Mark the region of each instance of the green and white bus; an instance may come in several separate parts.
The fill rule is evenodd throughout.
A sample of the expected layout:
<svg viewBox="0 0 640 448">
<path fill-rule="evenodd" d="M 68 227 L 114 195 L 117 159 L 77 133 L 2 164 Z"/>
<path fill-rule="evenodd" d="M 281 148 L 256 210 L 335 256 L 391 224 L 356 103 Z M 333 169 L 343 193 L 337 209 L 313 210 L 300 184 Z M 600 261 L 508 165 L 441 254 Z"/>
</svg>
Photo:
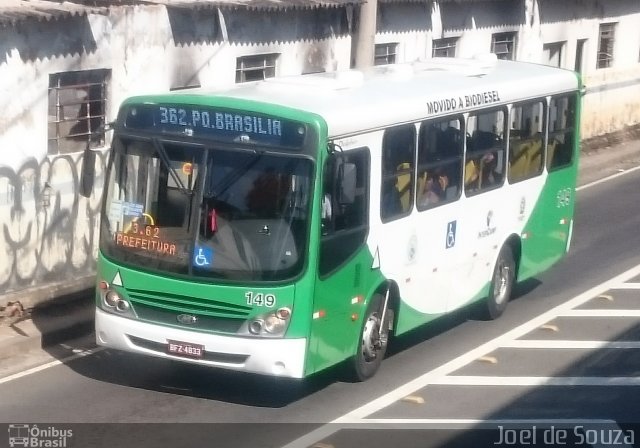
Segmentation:
<svg viewBox="0 0 640 448">
<path fill-rule="evenodd" d="M 104 188 L 96 292 L 96 339 L 100 346 L 213 367 L 300 379 L 342 362 L 351 362 L 356 379 L 364 380 L 375 374 L 384 356 L 390 334 L 399 335 L 470 303 L 480 301 L 489 319 L 503 313 L 515 282 L 535 276 L 555 263 L 568 251 L 572 233 L 579 138 L 581 82 L 575 72 L 535 64 L 481 58 L 473 59 L 442 59 L 337 72 L 275 78 L 214 92 L 199 89 L 129 98 L 122 104 L 116 121 Z"/>
</svg>

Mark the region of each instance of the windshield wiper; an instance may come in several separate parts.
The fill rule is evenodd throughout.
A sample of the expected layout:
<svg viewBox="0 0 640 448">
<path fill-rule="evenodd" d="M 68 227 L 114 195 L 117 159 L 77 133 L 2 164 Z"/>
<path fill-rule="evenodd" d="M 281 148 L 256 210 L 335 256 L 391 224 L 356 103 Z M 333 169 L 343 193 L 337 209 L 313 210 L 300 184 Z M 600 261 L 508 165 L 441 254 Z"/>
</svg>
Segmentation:
<svg viewBox="0 0 640 448">
<path fill-rule="evenodd" d="M 162 145 L 157 138 L 153 138 L 152 140 L 154 147 L 160 158 L 162 162 L 176 184 L 180 192 L 190 197 L 193 193 L 190 189 L 186 188 L 184 184 L 180 178 L 177 174 L 175 170 L 171 165 L 171 162 L 166 151 Z"/>
</svg>

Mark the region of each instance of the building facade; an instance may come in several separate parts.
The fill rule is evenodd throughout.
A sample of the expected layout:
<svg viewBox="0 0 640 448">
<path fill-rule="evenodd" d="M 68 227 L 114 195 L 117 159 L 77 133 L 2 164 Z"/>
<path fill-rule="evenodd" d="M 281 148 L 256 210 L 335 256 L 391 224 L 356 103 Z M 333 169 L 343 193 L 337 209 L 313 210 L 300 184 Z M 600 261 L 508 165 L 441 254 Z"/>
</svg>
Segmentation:
<svg viewBox="0 0 640 448">
<path fill-rule="evenodd" d="M 582 72 L 586 87 L 582 134 L 585 139 L 640 124 L 640 2 L 633 0 L 378 0 L 374 42 L 357 42 L 362 0 L 156 0 L 143 2 L 110 0 L 59 2 L 44 0 L 9 0 L 0 7 L 0 128 L 0 227 L 0 307 L 10 300 L 20 300 L 27 306 L 56 295 L 90 287 L 95 274 L 100 192 L 97 188 L 90 199 L 78 195 L 82 152 L 86 145 L 99 150 L 98 174 L 104 169 L 109 136 L 100 126 L 114 119 L 119 105 L 126 96 L 199 86 L 215 89 L 234 84 L 275 76 L 347 69 L 353 65 L 355 52 L 363 45 L 374 45 L 372 63 L 383 64 L 441 57 L 465 57 L 492 52 L 501 58 L 549 64 Z"/>
</svg>

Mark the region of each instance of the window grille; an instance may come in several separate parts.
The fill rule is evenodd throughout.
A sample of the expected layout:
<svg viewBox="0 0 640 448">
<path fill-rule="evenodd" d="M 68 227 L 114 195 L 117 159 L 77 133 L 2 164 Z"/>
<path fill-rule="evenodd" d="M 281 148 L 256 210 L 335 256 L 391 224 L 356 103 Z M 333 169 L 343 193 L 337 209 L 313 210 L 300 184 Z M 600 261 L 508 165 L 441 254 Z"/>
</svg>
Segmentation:
<svg viewBox="0 0 640 448">
<path fill-rule="evenodd" d="M 375 47 L 374 65 L 382 65 L 393 64 L 397 62 L 397 51 L 398 43 L 385 43 L 383 44 L 376 44 Z"/>
<path fill-rule="evenodd" d="M 615 23 L 608 23 L 606 24 L 601 24 L 599 34 L 599 42 L 597 62 L 597 69 L 611 67 L 613 59 L 615 30 Z"/>
<path fill-rule="evenodd" d="M 492 39 L 491 52 L 495 54 L 498 59 L 511 60 L 515 59 L 516 32 L 509 32 L 507 33 L 501 33 L 493 34 Z"/>
<path fill-rule="evenodd" d="M 277 76 L 276 75 L 276 65 L 279 54 L 276 53 L 272 54 L 263 54 L 239 57 L 236 61 L 236 83 L 240 83 L 254 81 L 258 81 Z"/>
<path fill-rule="evenodd" d="M 104 128 L 105 120 L 107 87 L 111 72 L 109 69 L 93 70 L 56 73 L 49 76 L 48 100 L 48 154 L 57 154 L 77 152 L 85 149 L 88 142 L 91 148 L 103 146 L 105 142 L 105 135 Z"/>
<path fill-rule="evenodd" d="M 442 39 L 437 39 L 433 40 L 432 53 L 432 57 L 455 57 L 456 53 L 457 38 L 446 38 Z"/>
</svg>

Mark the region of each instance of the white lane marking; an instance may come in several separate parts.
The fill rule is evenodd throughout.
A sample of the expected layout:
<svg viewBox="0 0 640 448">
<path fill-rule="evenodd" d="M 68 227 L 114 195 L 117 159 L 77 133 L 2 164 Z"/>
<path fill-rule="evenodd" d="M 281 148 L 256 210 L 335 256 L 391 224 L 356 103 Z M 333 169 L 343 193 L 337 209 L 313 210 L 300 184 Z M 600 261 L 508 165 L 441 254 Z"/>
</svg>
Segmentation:
<svg viewBox="0 0 640 448">
<path fill-rule="evenodd" d="M 363 419 L 386 407 L 405 396 L 409 395 L 448 374 L 495 350 L 509 341 L 516 339 L 550 321 L 560 314 L 585 303 L 610 289 L 611 285 L 617 285 L 630 279 L 640 274 L 640 264 L 590 289 L 544 313 L 503 334 L 420 376 L 344 415 L 289 443 L 281 448 L 294 448 L 307 447 L 318 441 L 323 439 L 340 430 L 341 423 L 359 420 Z"/>
<path fill-rule="evenodd" d="M 627 282 L 619 285 L 612 286 L 611 290 L 612 289 L 631 289 L 635 290 L 640 289 L 640 283 L 634 282 Z"/>
<path fill-rule="evenodd" d="M 484 386 L 640 386 L 640 377 L 554 377 L 532 376 L 476 376 L 448 375 L 431 381 L 430 385 L 453 385 L 457 386 L 461 385 Z"/>
<path fill-rule="evenodd" d="M 398 399 L 426 386 L 431 380 L 448 374 L 464 366 L 474 360 L 491 352 L 500 347 L 504 342 L 519 338 L 543 325 L 562 313 L 586 302 L 608 290 L 610 285 L 619 283 L 640 274 L 640 264 L 621 274 L 590 289 L 544 313 L 501 335 L 496 338 L 481 345 L 437 368 L 420 376 L 390 392 L 351 412 L 347 415 L 361 418 L 372 414 L 394 402 Z M 340 417 L 336 421 L 340 421 Z"/>
<path fill-rule="evenodd" d="M 9 375 L 0 379 L 0 384 L 2 384 L 36 373 L 58 365 L 65 364 L 76 359 L 94 354 L 101 351 L 105 349 L 104 347 L 97 347 L 88 350 L 84 350 L 75 354 L 59 360 L 52 361 L 48 363 L 28 369 L 24 371 Z"/>
<path fill-rule="evenodd" d="M 536 349 L 640 349 L 640 341 L 589 341 L 567 340 L 529 340 L 519 339 L 502 344 L 500 348 Z"/>
<path fill-rule="evenodd" d="M 568 310 L 557 316 L 562 317 L 628 317 L 635 318 L 640 317 L 640 310 L 620 309 L 574 309 L 572 310 Z"/>
<path fill-rule="evenodd" d="M 623 171 L 606 177 L 589 183 L 576 188 L 576 191 L 580 191 L 608 181 L 633 172 L 640 169 L 640 166 L 636 166 Z"/>
</svg>

